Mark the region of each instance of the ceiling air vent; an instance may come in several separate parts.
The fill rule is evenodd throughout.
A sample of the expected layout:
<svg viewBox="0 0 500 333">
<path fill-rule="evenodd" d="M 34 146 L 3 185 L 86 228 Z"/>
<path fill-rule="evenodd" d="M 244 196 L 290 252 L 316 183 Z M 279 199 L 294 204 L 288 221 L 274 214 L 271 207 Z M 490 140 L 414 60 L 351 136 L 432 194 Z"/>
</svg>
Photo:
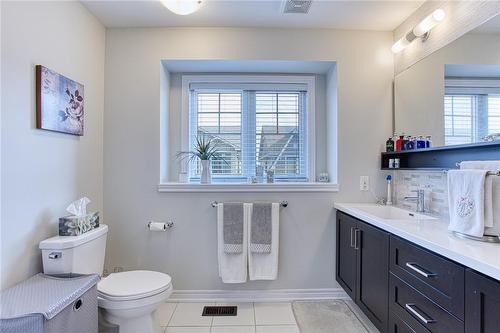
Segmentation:
<svg viewBox="0 0 500 333">
<path fill-rule="evenodd" d="M 284 0 L 283 11 L 283 13 L 287 14 L 290 13 L 294 13 L 307 14 L 311 6 L 312 2 L 312 0 Z"/>
</svg>

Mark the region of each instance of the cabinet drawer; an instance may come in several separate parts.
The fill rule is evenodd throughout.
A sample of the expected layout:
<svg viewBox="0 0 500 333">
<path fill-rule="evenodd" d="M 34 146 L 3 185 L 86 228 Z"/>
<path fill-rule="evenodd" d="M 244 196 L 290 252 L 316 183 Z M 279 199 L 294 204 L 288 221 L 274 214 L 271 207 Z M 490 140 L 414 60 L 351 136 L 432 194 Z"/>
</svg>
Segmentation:
<svg viewBox="0 0 500 333">
<path fill-rule="evenodd" d="M 439 305 L 460 319 L 464 320 L 464 289 L 465 271 L 463 267 L 440 256 L 408 242 L 397 237 L 391 235 L 390 246 L 390 271 L 397 276 L 415 288 L 420 292 Z"/>
<path fill-rule="evenodd" d="M 430 332 L 421 325 L 417 323 L 411 323 L 402 319 L 393 312 L 391 311 L 389 315 L 389 328 L 388 333 L 428 333 Z"/>
<path fill-rule="evenodd" d="M 399 317 L 417 332 L 420 332 L 419 327 L 423 327 L 432 333 L 464 333 L 464 323 L 440 307 L 416 290 L 393 274 L 390 274 L 390 311 Z"/>
</svg>

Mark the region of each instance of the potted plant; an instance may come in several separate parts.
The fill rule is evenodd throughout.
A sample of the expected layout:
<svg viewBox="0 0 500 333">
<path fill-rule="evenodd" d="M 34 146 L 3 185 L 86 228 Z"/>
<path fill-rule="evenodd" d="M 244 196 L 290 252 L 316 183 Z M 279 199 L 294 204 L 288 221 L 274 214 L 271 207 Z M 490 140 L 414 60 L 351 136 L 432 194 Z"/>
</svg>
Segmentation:
<svg viewBox="0 0 500 333">
<path fill-rule="evenodd" d="M 202 169 L 200 183 L 205 184 L 211 183 L 211 161 L 215 159 L 219 159 L 225 161 L 221 156 L 217 148 L 212 139 L 207 139 L 203 136 L 196 138 L 196 143 L 193 151 L 182 151 L 177 153 L 177 157 L 182 160 L 187 159 L 188 163 L 198 159 L 201 161 Z"/>
</svg>

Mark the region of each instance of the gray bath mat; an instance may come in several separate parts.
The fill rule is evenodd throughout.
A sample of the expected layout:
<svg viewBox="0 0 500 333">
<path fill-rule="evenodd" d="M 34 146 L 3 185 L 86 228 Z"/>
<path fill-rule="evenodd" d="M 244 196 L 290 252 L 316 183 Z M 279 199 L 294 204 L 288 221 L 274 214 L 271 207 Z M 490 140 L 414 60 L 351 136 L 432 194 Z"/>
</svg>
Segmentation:
<svg viewBox="0 0 500 333">
<path fill-rule="evenodd" d="M 324 301 L 297 301 L 292 303 L 292 307 L 301 333 L 370 333 L 370 330 L 365 327 L 347 304 L 342 300 L 328 300 Z"/>
</svg>

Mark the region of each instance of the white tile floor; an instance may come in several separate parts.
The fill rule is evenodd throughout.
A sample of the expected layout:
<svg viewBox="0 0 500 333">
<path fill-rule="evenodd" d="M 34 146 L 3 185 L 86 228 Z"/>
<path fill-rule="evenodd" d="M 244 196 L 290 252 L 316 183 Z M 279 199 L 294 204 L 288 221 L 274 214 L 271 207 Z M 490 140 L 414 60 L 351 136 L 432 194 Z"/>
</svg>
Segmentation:
<svg viewBox="0 0 500 333">
<path fill-rule="evenodd" d="M 164 329 L 164 333 L 299 333 L 299 331 L 289 302 L 277 303 L 215 303 L 207 302 L 205 303 L 166 303 L 159 308 L 158 315 L 160 320 L 160 324 Z M 202 310 L 205 305 L 234 305 L 238 306 L 238 314 L 234 317 L 202 317 Z"/>
</svg>

